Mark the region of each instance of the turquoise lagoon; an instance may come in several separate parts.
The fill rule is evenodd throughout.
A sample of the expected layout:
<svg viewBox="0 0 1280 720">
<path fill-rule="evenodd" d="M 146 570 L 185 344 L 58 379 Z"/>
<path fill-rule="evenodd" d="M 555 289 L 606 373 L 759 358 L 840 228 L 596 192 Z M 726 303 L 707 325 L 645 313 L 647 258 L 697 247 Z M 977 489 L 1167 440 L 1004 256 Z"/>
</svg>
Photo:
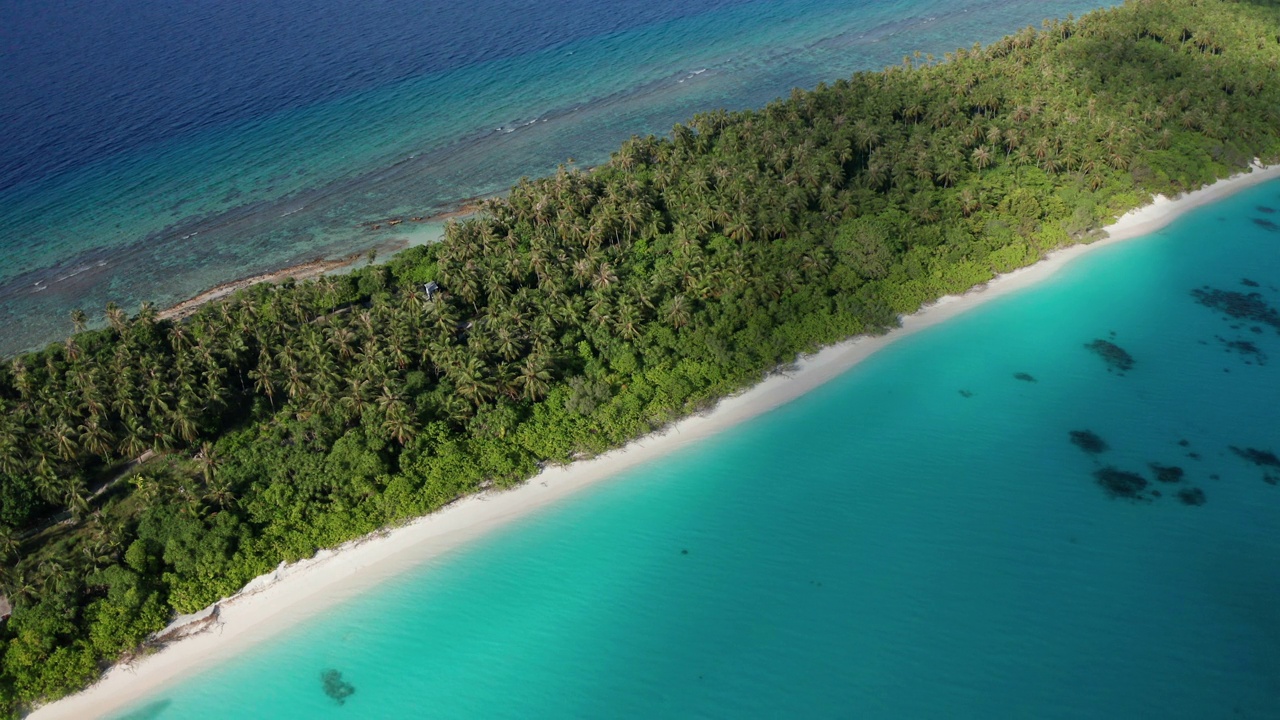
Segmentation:
<svg viewBox="0 0 1280 720">
<path fill-rule="evenodd" d="M 128 718 L 810 718 L 1280 718 L 1280 488 L 1266 479 L 1280 472 L 1247 460 L 1231 448 L 1280 451 L 1280 326 L 1280 317 L 1238 321 L 1199 303 L 1190 291 L 1205 286 L 1280 305 L 1280 205 L 1280 183 L 1271 182 L 1190 214 L 1158 234 L 1091 252 L 1040 285 L 994 301 L 945 324 L 904 338 L 823 388 L 711 439 L 614 478 L 462 547 L 137 705 Z M 1139 474 L 1149 483 L 1137 500 L 1109 497 L 1093 474 L 1104 465 Z M 1133 368 L 1121 374 L 1085 345 L 1105 338 L 1133 356 Z M 1092 430 L 1110 447 L 1095 457 L 1070 442 L 1071 430 Z M 341 703 L 326 694 L 321 675 L 334 670 L 355 691 Z M 1151 463 L 1184 469 L 1180 483 L 1157 483 Z M 1177 495 L 1194 487 L 1204 492 L 1203 505 L 1187 504 Z"/>
</svg>

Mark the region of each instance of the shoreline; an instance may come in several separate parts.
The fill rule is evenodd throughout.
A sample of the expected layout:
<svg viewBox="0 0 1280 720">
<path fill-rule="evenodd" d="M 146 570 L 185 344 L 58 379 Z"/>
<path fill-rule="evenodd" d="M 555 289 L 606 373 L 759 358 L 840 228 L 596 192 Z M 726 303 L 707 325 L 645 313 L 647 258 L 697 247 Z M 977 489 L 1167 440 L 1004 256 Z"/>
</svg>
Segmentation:
<svg viewBox="0 0 1280 720">
<path fill-rule="evenodd" d="M 357 253 L 338 259 L 319 259 L 248 277 L 221 283 L 190 298 L 157 312 L 157 320 L 183 320 L 208 303 L 227 297 L 238 291 L 260 283 L 279 283 L 291 278 L 298 280 L 304 280 L 318 277 L 326 273 L 351 266 L 364 257 L 365 253 Z"/>
<path fill-rule="evenodd" d="M 238 291 L 260 283 L 278 284 L 290 279 L 301 281 L 317 278 L 331 273 L 356 268 L 366 256 L 368 249 L 334 259 L 322 258 L 304 262 L 278 269 L 220 283 L 186 299 L 163 309 L 157 313 L 157 320 L 184 320 L 205 305 L 227 297 Z M 488 196 L 465 199 L 458 207 L 429 216 L 405 218 L 394 218 L 377 222 L 364 223 L 361 228 L 374 232 L 396 228 L 407 222 L 414 224 L 431 224 L 469 217 L 479 211 L 481 204 Z M 380 254 L 385 253 L 394 254 L 412 245 L 411 239 L 393 237 L 368 247 Z"/>
<path fill-rule="evenodd" d="M 1035 264 L 1000 276 L 959 296 L 947 296 L 902 319 L 901 327 L 879 336 L 858 336 L 797 359 L 795 372 L 770 374 L 754 386 L 719 401 L 712 410 L 685 418 L 663 429 L 594 458 L 548 468 L 516 488 L 505 491 L 485 491 L 461 499 L 436 512 L 390 529 L 385 529 L 277 570 L 252 581 L 243 591 L 208 610 L 178 620 L 163 633 L 192 633 L 150 655 L 110 668 L 96 684 L 79 693 L 34 710 L 30 719 L 97 717 L 120 710 L 165 687 L 214 666 L 254 645 L 406 571 L 435 561 L 474 538 L 546 506 L 560 502 L 584 488 L 716 434 L 807 394 L 898 340 L 958 316 L 995 299 L 1032 286 L 1051 277 L 1074 260 L 1095 249 L 1156 232 L 1187 212 L 1264 182 L 1280 179 L 1280 164 L 1265 168 L 1256 164 L 1247 171 L 1170 200 L 1161 196 L 1104 228 L 1105 238 L 1060 249 Z"/>
</svg>

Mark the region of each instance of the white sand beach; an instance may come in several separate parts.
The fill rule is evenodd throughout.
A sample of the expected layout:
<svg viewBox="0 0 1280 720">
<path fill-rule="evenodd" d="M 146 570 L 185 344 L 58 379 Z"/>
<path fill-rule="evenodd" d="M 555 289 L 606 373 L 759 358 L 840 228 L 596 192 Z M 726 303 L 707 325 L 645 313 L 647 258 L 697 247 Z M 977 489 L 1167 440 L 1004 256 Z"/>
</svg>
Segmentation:
<svg viewBox="0 0 1280 720">
<path fill-rule="evenodd" d="M 458 501 L 446 509 L 397 528 L 383 531 L 261 577 L 238 595 L 220 602 L 217 613 L 198 622 L 201 629 L 153 654 L 111 669 L 98 683 L 85 691 L 35 710 L 29 717 L 38 720 L 97 717 L 115 712 L 183 678 L 190 677 L 303 620 L 371 588 L 386 579 L 440 557 L 461 544 L 514 519 L 566 499 L 580 489 L 712 435 L 790 401 L 840 375 L 880 349 L 904 337 L 957 316 L 970 309 L 1048 278 L 1074 259 L 1097 248 L 1154 232 L 1186 212 L 1264 181 L 1280 179 L 1280 166 L 1260 167 L 1172 200 L 1163 197 L 1117 220 L 1104 240 L 1060 250 L 1037 264 L 999 277 L 961 296 L 949 296 L 904 319 L 901 328 L 883 336 L 854 338 L 799 360 L 794 371 L 772 375 L 750 389 L 720 402 L 714 410 L 689 418 L 602 456 L 546 470 L 515 490 L 487 492 Z"/>
</svg>

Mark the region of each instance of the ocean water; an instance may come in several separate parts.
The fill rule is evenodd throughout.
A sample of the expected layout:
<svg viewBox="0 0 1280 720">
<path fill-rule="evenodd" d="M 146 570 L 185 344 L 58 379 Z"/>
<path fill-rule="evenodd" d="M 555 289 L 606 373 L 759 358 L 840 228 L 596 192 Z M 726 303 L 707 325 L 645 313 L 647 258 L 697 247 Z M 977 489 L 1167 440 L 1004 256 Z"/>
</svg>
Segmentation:
<svg viewBox="0 0 1280 720">
<path fill-rule="evenodd" d="M 425 217 L 508 187 L 521 176 L 545 174 L 572 158 L 579 167 L 598 163 L 631 134 L 668 133 L 672 124 L 705 109 L 754 107 L 801 87 L 894 63 L 916 50 L 938 54 L 993 39 L 1032 23 L 1115 3 L 1083 0 L 589 0 L 334 3 L 320 0 L 256 3 L 237 0 L 177 4 L 161 0 L 73 0 L 51 4 L 1 0 L 0 13 L 0 328 L 0 355 L 62 338 L 74 307 L 96 318 L 109 300 L 133 311 L 145 299 L 164 307 L 224 281 L 301 262 L 438 236 L 439 224 L 408 222 L 388 229 L 390 218 Z"/>
<path fill-rule="evenodd" d="M 1280 316 L 1259 311 L 1280 306 L 1280 230 L 1280 183 L 1271 182 L 1190 214 L 1159 233 L 1088 254 L 1042 284 L 993 301 L 943 325 L 907 337 L 817 391 L 715 437 L 601 484 L 462 547 L 137 705 L 127 718 L 656 718 L 1280 718 L 1280 468 L 1260 466 L 1232 449 L 1280 452 Z M 1137 499 L 1111 497 L 1094 477 L 1103 466 L 1136 473 L 1148 483 Z M 1256 318 L 1233 319 L 1197 300 L 1193 290 L 1222 291 Z M 1102 338 L 1128 353 L 1133 365 L 1124 371 L 1087 347 Z M 1071 431 L 1092 431 L 1110 447 L 1094 456 L 1070 442 Z M 355 690 L 340 703 L 324 691 L 327 671 Z M 1152 463 L 1184 470 L 1179 482 L 1157 482 Z"/>
</svg>

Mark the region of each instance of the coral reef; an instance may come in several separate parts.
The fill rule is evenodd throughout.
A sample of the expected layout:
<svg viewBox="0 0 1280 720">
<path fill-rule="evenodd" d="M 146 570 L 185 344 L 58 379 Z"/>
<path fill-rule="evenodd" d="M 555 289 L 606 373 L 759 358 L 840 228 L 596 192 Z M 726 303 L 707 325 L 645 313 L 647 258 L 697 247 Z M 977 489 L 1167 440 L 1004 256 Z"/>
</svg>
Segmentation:
<svg viewBox="0 0 1280 720">
<path fill-rule="evenodd" d="M 1182 468 L 1174 466 L 1167 466 L 1151 462 L 1149 466 L 1153 472 L 1157 481 L 1165 483 L 1177 483 L 1181 481 L 1185 474 Z"/>
<path fill-rule="evenodd" d="M 1100 338 L 1084 346 L 1099 355 L 1108 364 L 1108 371 L 1115 371 L 1121 374 L 1131 369 L 1134 365 L 1134 359 L 1126 350 L 1111 342 Z"/>
<path fill-rule="evenodd" d="M 340 705 L 344 704 L 347 698 L 356 692 L 353 685 L 343 680 L 341 672 L 335 669 L 327 669 L 321 673 L 321 679 L 324 691 L 326 695 L 334 700 Z"/>
<path fill-rule="evenodd" d="M 1146 500 L 1142 493 L 1148 486 L 1148 481 L 1138 474 L 1108 466 L 1095 471 L 1094 476 L 1099 485 L 1114 499 Z"/>
<path fill-rule="evenodd" d="M 1200 488 L 1185 488 L 1178 492 L 1178 497 L 1185 505 L 1196 506 L 1204 505 L 1207 499 L 1205 494 Z"/>
<path fill-rule="evenodd" d="M 1098 454 L 1108 450 L 1108 445 L 1100 436 L 1089 430 L 1076 430 L 1069 433 L 1071 442 L 1086 452 L 1092 454 Z"/>
<path fill-rule="evenodd" d="M 1246 320 L 1269 325 L 1280 332 L 1280 314 L 1268 304 L 1261 294 L 1257 292 L 1246 293 L 1217 289 L 1205 286 L 1190 291 L 1199 304 L 1222 313 L 1233 319 Z"/>
</svg>

